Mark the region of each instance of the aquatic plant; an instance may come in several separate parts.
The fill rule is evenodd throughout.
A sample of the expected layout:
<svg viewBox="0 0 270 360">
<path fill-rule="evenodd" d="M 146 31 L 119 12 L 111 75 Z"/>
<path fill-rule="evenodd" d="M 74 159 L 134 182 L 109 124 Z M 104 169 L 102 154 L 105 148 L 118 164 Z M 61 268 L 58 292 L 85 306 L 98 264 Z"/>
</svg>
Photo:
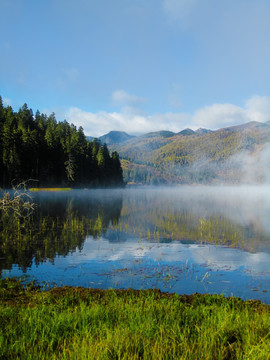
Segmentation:
<svg viewBox="0 0 270 360">
<path fill-rule="evenodd" d="M 31 188 L 28 190 L 32 192 L 47 191 L 55 192 L 60 191 L 69 191 L 73 189 L 71 188 Z"/>
</svg>

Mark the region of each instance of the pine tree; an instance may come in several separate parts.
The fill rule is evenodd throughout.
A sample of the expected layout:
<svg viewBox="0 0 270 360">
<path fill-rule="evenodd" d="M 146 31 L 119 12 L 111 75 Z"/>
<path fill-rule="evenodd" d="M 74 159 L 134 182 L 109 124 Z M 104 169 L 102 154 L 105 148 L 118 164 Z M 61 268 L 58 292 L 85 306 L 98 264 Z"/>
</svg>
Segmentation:
<svg viewBox="0 0 270 360">
<path fill-rule="evenodd" d="M 37 111 L 34 118 L 32 110 L 28 108 L 25 103 L 16 114 L 10 106 L 4 107 L 1 96 L 0 98 L 0 186 L 11 186 L 12 180 L 25 180 L 32 178 L 39 180 L 39 185 L 43 186 L 73 184 L 71 186 L 121 186 L 123 182 L 121 164 L 117 153 L 110 154 L 106 144 L 102 145 L 100 141 L 96 139 L 92 142 L 87 141 L 82 128 L 77 129 L 75 125 L 65 122 L 57 122 L 54 112 L 49 117 Z"/>
</svg>

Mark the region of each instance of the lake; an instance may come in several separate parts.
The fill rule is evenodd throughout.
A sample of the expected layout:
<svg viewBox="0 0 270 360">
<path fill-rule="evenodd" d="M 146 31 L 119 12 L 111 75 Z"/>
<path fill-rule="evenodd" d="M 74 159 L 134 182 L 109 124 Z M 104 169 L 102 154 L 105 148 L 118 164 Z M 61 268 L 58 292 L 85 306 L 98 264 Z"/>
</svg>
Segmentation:
<svg viewBox="0 0 270 360">
<path fill-rule="evenodd" d="M 244 299 L 257 299 L 270 304 L 270 188 L 266 186 L 217 187 L 189 186 L 180 186 L 169 188 L 129 188 L 121 190 L 75 190 L 64 192 L 40 192 L 32 194 L 33 200 L 37 205 L 35 212 L 25 220 L 2 214 L 0 221 L 0 269 L 2 278 L 17 276 L 22 277 L 25 281 L 34 280 L 45 287 L 71 285 L 106 289 L 111 288 L 130 288 L 139 289 L 158 288 L 162 291 L 184 294 L 201 293 L 215 293 L 238 296 Z"/>
</svg>

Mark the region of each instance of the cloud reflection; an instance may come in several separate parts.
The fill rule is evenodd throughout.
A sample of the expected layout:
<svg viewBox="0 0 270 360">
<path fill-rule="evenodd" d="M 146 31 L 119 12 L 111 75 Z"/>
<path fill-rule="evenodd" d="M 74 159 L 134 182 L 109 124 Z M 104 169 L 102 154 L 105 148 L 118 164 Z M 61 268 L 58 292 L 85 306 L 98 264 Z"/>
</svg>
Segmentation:
<svg viewBox="0 0 270 360">
<path fill-rule="evenodd" d="M 90 236 L 85 242 L 83 250 L 75 253 L 70 257 L 70 261 L 77 264 L 94 261 L 103 262 L 120 262 L 124 266 L 130 267 L 139 260 L 146 264 L 150 262 L 165 263 L 169 265 L 179 265 L 188 262 L 193 265 L 207 267 L 215 271 L 222 270 L 233 271 L 242 268 L 254 275 L 263 273 L 270 274 L 270 254 L 261 252 L 253 253 L 246 252 L 241 250 L 222 246 L 191 244 L 184 244 L 180 242 L 164 243 L 154 243 L 146 241 L 140 242 L 127 242 L 111 243 L 103 237 L 96 241 Z"/>
</svg>

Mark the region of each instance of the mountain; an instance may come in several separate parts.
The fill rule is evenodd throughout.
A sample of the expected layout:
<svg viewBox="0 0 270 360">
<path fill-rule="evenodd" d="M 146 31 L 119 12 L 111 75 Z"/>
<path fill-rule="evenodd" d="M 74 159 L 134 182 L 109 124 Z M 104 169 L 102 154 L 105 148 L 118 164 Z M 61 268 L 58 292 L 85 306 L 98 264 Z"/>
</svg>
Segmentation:
<svg viewBox="0 0 270 360">
<path fill-rule="evenodd" d="M 151 132 L 140 136 L 143 138 L 152 138 L 159 137 L 168 138 L 173 136 L 176 135 L 174 132 L 162 130 L 162 131 Z"/>
<path fill-rule="evenodd" d="M 237 132 L 242 131 L 247 131 L 257 129 L 265 129 L 269 127 L 270 123 L 270 122 L 266 123 L 262 123 L 254 121 L 234 126 L 229 127 L 222 129 L 221 130 Z"/>
<path fill-rule="evenodd" d="M 251 122 L 214 131 L 203 129 L 199 129 L 194 132 L 188 128 L 177 134 L 170 132 L 154 132 L 132 138 L 124 142 L 112 145 L 108 148 L 119 152 L 126 182 L 150 184 L 195 183 L 217 183 L 262 182 L 270 179 L 270 149 L 270 123 Z"/>
<path fill-rule="evenodd" d="M 131 139 L 135 136 L 133 136 L 130 135 L 125 132 L 119 131 L 110 131 L 109 133 L 104 135 L 98 138 L 101 140 L 101 143 L 106 143 L 109 147 L 109 145 L 122 143 Z"/>
<path fill-rule="evenodd" d="M 134 137 L 124 142 L 116 144 L 109 146 L 110 150 L 115 150 L 119 153 L 116 149 L 120 149 L 122 155 L 121 158 L 134 162 L 138 164 L 147 164 L 149 159 L 151 162 L 153 150 L 154 151 L 162 147 L 171 142 L 171 140 L 175 135 L 173 132 L 171 137 L 163 136 L 162 135 L 163 132 L 150 132 L 152 133 L 145 134 L 140 136 Z"/>
<path fill-rule="evenodd" d="M 198 129 L 194 132 L 199 135 L 201 135 L 213 132 L 212 130 L 201 128 Z"/>
<path fill-rule="evenodd" d="M 187 136 L 192 135 L 196 134 L 194 133 L 196 132 L 191 129 L 187 128 L 183 130 L 178 133 L 180 135 Z"/>
</svg>

